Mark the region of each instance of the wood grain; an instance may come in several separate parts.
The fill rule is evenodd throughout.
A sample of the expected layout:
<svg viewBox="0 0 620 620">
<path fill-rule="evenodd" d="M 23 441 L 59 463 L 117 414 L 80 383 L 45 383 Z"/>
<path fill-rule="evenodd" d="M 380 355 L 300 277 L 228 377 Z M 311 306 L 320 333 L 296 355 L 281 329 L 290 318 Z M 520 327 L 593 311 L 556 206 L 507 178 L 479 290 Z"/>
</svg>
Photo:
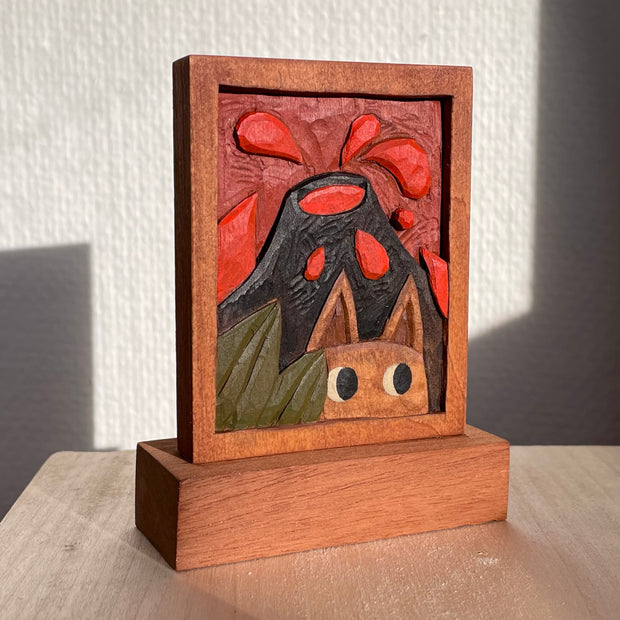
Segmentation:
<svg viewBox="0 0 620 620">
<path fill-rule="evenodd" d="M 345 620 L 464 618 L 480 620 L 548 618 L 561 620 L 615 618 L 620 605 L 618 535 L 620 511 L 620 447 L 512 447 L 508 521 L 336 547 L 178 573 L 171 568 L 134 525 L 134 491 L 135 455 L 134 451 L 98 453 L 68 452 L 53 454 L 0 524 L 0 617 L 33 620 L 53 618 L 146 619 L 289 620 L 338 618 Z"/>
<path fill-rule="evenodd" d="M 267 454 L 461 433 L 465 423 L 467 333 L 467 303 L 472 77 L 470 68 L 342 63 L 192 56 L 175 63 L 175 169 L 178 177 L 175 183 L 177 286 L 178 435 L 180 452 L 186 460 L 198 463 Z M 285 430 L 262 429 L 215 434 L 215 381 L 217 321 L 215 305 L 217 234 L 218 99 L 220 92 L 277 92 L 289 94 L 336 94 L 344 96 L 440 100 L 441 104 L 443 143 L 442 161 L 441 254 L 450 264 L 450 318 L 444 331 L 446 346 L 445 358 L 426 374 L 445 382 L 445 399 L 440 414 L 385 420 L 349 420 Z M 444 392 L 442 384 L 431 389 Z"/>
<path fill-rule="evenodd" d="M 467 433 L 459 436 L 272 456 L 198 465 L 188 463 L 179 457 L 174 439 L 138 444 L 136 484 L 136 523 L 171 565 L 180 570 L 270 556 L 291 552 L 504 519 L 507 507 L 509 449 L 506 441 L 469 426 Z M 178 487 L 173 491 L 161 484 L 165 473 L 174 477 Z M 176 524 L 167 517 L 176 508 Z M 175 552 L 170 553 L 172 541 L 176 541 Z"/>
<path fill-rule="evenodd" d="M 359 342 L 357 315 L 351 287 L 345 272 L 343 270 L 336 280 L 313 328 L 307 347 L 308 351 L 344 344 L 351 344 Z"/>
<path fill-rule="evenodd" d="M 398 207 L 417 213 L 416 227 L 398 236 L 412 256 L 417 256 L 419 247 L 423 246 L 437 253 L 440 249 L 440 234 L 442 178 L 442 139 L 441 102 L 437 100 L 390 100 L 375 98 L 331 96 L 327 97 L 251 93 L 220 92 L 218 100 L 219 131 L 218 136 L 218 220 L 245 197 L 258 191 L 260 208 L 257 224 L 257 246 L 263 245 L 275 221 L 284 196 L 292 186 L 311 176 L 340 169 L 367 177 L 375 189 L 387 217 Z M 416 138 L 429 155 L 432 183 L 428 194 L 421 199 L 413 200 L 403 195 L 394 177 L 383 167 L 362 158 L 370 144 L 408 135 Z M 303 148 L 305 161 L 300 164 L 275 158 L 251 157 L 238 148 L 234 130 L 237 120 L 249 110 L 270 110 L 282 119 Z M 341 166 L 339 159 L 353 120 L 370 116 L 381 125 L 367 136 L 368 141 L 353 140 L 354 148 L 361 148 Z"/>
<path fill-rule="evenodd" d="M 284 202 L 272 235 L 266 244 L 257 266 L 249 277 L 218 305 L 218 326 L 220 333 L 225 332 L 276 297 L 282 309 L 282 332 L 280 344 L 280 367 L 284 369 L 301 355 L 310 343 L 312 331 L 339 276 L 345 271 L 355 303 L 358 333 L 361 341 L 380 337 L 384 326 L 407 278 L 411 275 L 417 287 L 424 330 L 424 362 L 429 380 L 429 412 L 441 411 L 441 383 L 443 371 L 443 322 L 432 297 L 427 274 L 401 243 L 382 210 L 375 192 L 364 176 L 341 173 L 330 173 L 308 179 L 292 189 Z M 328 188 L 359 189 L 362 196 L 355 207 L 324 218 L 308 213 L 307 198 Z M 303 277 L 309 252 L 323 246 L 326 256 L 324 268 L 316 282 Z"/>
<path fill-rule="evenodd" d="M 329 376 L 341 369 L 354 370 L 357 384 L 352 394 L 342 401 L 336 386 L 328 382 L 327 398 L 320 419 L 385 418 L 427 414 L 429 410 L 426 374 L 422 357 L 423 343 L 423 331 L 416 286 L 411 275 L 406 281 L 393 308 L 380 339 L 358 342 L 356 311 L 350 287 L 346 275 L 342 273 L 333 288 L 316 325 L 310 340 L 309 349 L 324 348 Z M 385 375 L 400 365 L 406 365 L 411 373 L 411 382 L 407 389 L 398 393 L 393 390 L 393 378 Z"/>
</svg>

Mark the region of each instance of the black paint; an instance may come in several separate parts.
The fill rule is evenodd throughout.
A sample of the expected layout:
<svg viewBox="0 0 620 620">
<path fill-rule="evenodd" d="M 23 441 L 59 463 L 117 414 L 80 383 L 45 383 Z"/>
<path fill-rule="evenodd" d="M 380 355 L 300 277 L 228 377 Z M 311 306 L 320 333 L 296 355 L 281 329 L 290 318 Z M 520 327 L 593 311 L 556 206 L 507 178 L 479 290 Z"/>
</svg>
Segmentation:
<svg viewBox="0 0 620 620">
<path fill-rule="evenodd" d="M 412 378 L 412 373 L 410 367 L 404 363 L 400 363 L 394 371 L 393 378 L 393 385 L 396 392 L 401 395 L 407 392 L 411 386 Z"/>
<path fill-rule="evenodd" d="M 355 370 L 349 367 L 344 367 L 340 369 L 336 378 L 336 391 L 339 397 L 344 401 L 349 400 L 357 392 L 358 386 L 358 378 Z"/>
<path fill-rule="evenodd" d="M 400 242 L 383 211 L 369 181 L 363 176 L 338 172 L 315 176 L 293 187 L 285 197 L 277 219 L 259 257 L 257 267 L 247 280 L 218 306 L 218 322 L 220 334 L 276 297 L 281 302 L 283 325 L 280 359 L 281 368 L 286 367 L 304 352 L 315 324 L 338 275 L 344 270 L 351 284 L 357 315 L 359 336 L 362 341 L 380 336 L 407 276 L 412 275 L 417 286 L 424 331 L 424 356 L 429 395 L 429 411 L 440 411 L 442 398 L 443 350 L 443 323 L 432 298 L 426 273 Z M 316 188 L 340 184 L 356 185 L 365 189 L 366 194 L 359 206 L 347 212 L 322 216 L 307 214 L 299 206 L 299 201 Z M 377 280 L 365 279 L 355 257 L 354 238 L 358 229 L 369 233 L 383 245 L 390 259 L 390 267 L 386 274 Z M 319 246 L 325 247 L 325 269 L 316 281 L 307 281 L 303 275 L 308 256 Z"/>
</svg>

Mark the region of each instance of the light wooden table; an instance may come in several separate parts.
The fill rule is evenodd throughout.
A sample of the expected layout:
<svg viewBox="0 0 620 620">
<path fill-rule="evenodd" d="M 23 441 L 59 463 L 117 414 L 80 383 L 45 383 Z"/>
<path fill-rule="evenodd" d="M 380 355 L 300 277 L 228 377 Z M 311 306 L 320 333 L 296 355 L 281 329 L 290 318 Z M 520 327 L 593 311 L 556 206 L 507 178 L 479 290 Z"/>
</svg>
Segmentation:
<svg viewBox="0 0 620 620">
<path fill-rule="evenodd" d="M 620 447 L 514 447 L 512 451 L 509 521 L 316 551 L 180 573 L 169 568 L 133 524 L 134 453 L 57 453 L 48 460 L 0 525 L 0 618 L 183 618 L 244 619 L 317 618 L 323 620 L 346 618 L 487 618 L 495 620 L 510 618 L 620 618 Z"/>
</svg>

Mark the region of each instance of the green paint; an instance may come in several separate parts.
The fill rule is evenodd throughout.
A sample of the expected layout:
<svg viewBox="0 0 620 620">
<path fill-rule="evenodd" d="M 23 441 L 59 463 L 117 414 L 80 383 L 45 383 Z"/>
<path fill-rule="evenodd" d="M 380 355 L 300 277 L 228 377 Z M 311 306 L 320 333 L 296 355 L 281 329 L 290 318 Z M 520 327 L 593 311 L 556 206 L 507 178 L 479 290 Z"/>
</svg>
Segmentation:
<svg viewBox="0 0 620 620">
<path fill-rule="evenodd" d="M 279 373 L 279 357 L 281 333 L 281 313 L 279 303 L 273 302 L 242 321 L 218 338 L 218 364 L 216 376 L 217 397 L 216 416 L 216 431 L 235 430 L 312 422 L 317 420 L 322 410 L 327 390 L 327 370 L 324 352 L 320 350 L 305 354 Z"/>
</svg>

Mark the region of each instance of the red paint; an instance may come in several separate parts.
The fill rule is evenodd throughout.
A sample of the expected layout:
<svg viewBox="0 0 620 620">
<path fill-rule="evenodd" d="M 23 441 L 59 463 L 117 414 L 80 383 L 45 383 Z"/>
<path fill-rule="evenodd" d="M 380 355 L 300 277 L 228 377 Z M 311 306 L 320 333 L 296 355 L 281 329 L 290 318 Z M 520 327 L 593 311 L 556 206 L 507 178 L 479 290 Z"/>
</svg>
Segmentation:
<svg viewBox="0 0 620 620">
<path fill-rule="evenodd" d="M 390 218 L 390 221 L 393 228 L 399 231 L 408 230 L 413 226 L 414 222 L 414 215 L 411 211 L 400 208 L 396 208 L 393 212 Z"/>
<path fill-rule="evenodd" d="M 383 276 L 389 268 L 389 258 L 385 249 L 372 235 L 361 230 L 357 230 L 355 237 L 355 249 L 358 263 L 364 276 L 368 279 L 374 280 Z"/>
<path fill-rule="evenodd" d="M 248 153 L 271 156 L 286 159 L 299 163 L 303 161 L 298 147 L 288 127 L 280 120 L 271 114 L 264 112 L 251 112 L 241 117 L 236 126 L 235 130 L 239 146 L 244 151 Z"/>
<path fill-rule="evenodd" d="M 412 200 L 404 195 L 394 177 L 378 164 L 362 158 L 377 141 L 394 138 L 412 137 L 427 152 L 431 173 L 431 187 L 427 194 L 415 202 L 415 224 L 411 229 L 397 233 L 401 242 L 412 256 L 417 258 L 421 246 L 440 254 L 442 137 L 441 102 L 437 100 L 390 100 L 357 97 L 274 96 L 269 94 L 220 92 L 218 96 L 217 205 L 218 219 L 223 217 L 245 197 L 257 191 L 259 206 L 256 216 L 257 248 L 265 242 L 275 221 L 284 196 L 295 185 L 315 174 L 339 169 L 342 149 L 354 119 L 370 113 L 380 119 L 381 131 L 378 137 L 342 167 L 342 171 L 362 175 L 368 178 L 388 219 L 396 208 L 412 209 Z M 250 155 L 240 150 L 234 130 L 239 118 L 251 111 L 269 112 L 282 121 L 289 129 L 303 155 L 304 164 L 297 164 L 281 158 Z"/>
<path fill-rule="evenodd" d="M 349 211 L 358 206 L 364 197 L 365 191 L 363 188 L 353 185 L 329 185 L 312 191 L 299 201 L 299 205 L 302 210 L 307 213 L 317 215 L 331 215 Z"/>
<path fill-rule="evenodd" d="M 378 136 L 380 129 L 380 123 L 376 116 L 370 114 L 366 114 L 355 119 L 351 125 L 350 131 L 342 150 L 341 159 L 341 165 L 345 164 L 356 155 L 371 141 Z"/>
<path fill-rule="evenodd" d="M 428 159 L 424 149 L 414 140 L 410 138 L 400 138 L 387 140 L 376 145 L 365 155 L 364 159 L 376 162 L 392 173 L 397 180 L 405 196 L 418 199 L 426 195 L 431 185 L 431 177 Z"/>
<path fill-rule="evenodd" d="M 304 276 L 306 280 L 311 281 L 317 280 L 323 271 L 325 263 L 325 254 L 324 247 L 320 246 L 311 253 L 307 260 Z"/>
<path fill-rule="evenodd" d="M 429 280 L 433 296 L 442 314 L 446 319 L 448 315 L 448 302 L 449 298 L 448 281 L 448 263 L 436 254 L 430 251 L 425 248 L 421 248 L 420 252 L 429 272 Z"/>
<path fill-rule="evenodd" d="M 255 240 L 255 226 L 257 199 L 256 192 L 241 202 L 218 223 L 217 295 L 218 304 L 224 299 L 240 284 L 249 276 L 255 267 L 255 257 L 256 253 Z"/>
</svg>

